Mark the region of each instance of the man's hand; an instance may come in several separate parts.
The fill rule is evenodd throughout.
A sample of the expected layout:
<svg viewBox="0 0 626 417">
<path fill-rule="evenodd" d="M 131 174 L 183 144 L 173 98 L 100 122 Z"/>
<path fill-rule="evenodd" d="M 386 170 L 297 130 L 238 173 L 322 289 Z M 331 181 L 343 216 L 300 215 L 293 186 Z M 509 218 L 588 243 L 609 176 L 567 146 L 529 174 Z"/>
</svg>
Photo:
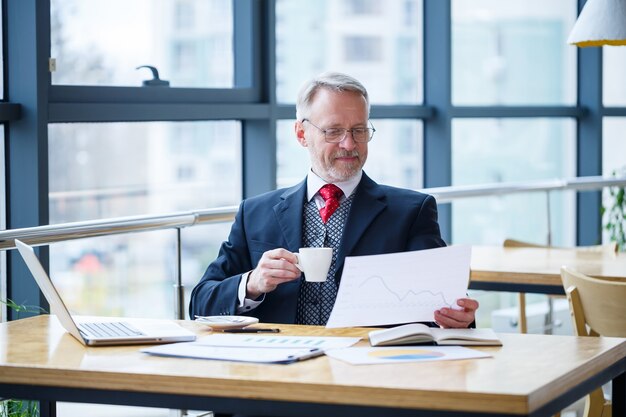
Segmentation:
<svg viewBox="0 0 626 417">
<path fill-rule="evenodd" d="M 435 321 L 441 328 L 467 328 L 475 319 L 475 313 L 479 306 L 478 301 L 468 298 L 462 298 L 457 301 L 457 305 L 463 308 L 461 310 L 457 310 L 449 308 L 443 308 L 434 312 Z"/>
<path fill-rule="evenodd" d="M 265 293 L 273 291 L 278 285 L 295 280 L 301 276 L 301 272 L 295 265 L 297 262 L 297 256 L 285 249 L 279 248 L 265 252 L 262 256 L 256 268 L 250 273 L 246 287 L 246 298 L 256 299 Z"/>
</svg>

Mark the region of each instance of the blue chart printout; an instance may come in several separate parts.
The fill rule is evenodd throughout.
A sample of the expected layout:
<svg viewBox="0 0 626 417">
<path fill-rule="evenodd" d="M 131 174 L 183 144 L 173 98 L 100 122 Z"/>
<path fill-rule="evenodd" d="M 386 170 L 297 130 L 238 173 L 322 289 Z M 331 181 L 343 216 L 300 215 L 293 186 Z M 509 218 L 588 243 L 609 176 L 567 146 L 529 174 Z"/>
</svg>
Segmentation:
<svg viewBox="0 0 626 417">
<path fill-rule="evenodd" d="M 262 363 L 285 364 L 320 356 L 328 349 L 349 347 L 359 341 L 360 337 L 327 337 L 242 335 L 213 334 L 198 339 L 193 342 L 178 343 L 147 347 L 141 351 L 153 355 L 175 357 L 232 361 Z"/>
<path fill-rule="evenodd" d="M 426 250 L 381 255 L 346 257 L 337 297 L 334 307 L 327 324 L 328 328 L 385 325 L 434 320 L 434 311 L 444 307 L 459 308 L 456 304 L 457 299 L 466 297 L 469 280 L 471 253 L 471 246 L 460 245 Z"/>
</svg>

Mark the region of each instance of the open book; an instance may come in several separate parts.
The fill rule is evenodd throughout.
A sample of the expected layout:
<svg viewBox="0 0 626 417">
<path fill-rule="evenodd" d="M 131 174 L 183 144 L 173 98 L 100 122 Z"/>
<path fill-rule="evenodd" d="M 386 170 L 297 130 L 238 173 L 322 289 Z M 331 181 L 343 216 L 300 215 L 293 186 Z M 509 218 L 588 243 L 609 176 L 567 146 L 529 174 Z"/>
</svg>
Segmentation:
<svg viewBox="0 0 626 417">
<path fill-rule="evenodd" d="M 383 346 L 404 345 L 426 343 L 434 343 L 438 345 L 488 345 L 501 346 L 502 344 L 498 337 L 493 330 L 489 328 L 473 329 L 452 329 L 432 328 L 420 323 L 413 323 L 390 328 L 376 330 L 369 332 L 369 338 L 371 346 Z"/>
</svg>

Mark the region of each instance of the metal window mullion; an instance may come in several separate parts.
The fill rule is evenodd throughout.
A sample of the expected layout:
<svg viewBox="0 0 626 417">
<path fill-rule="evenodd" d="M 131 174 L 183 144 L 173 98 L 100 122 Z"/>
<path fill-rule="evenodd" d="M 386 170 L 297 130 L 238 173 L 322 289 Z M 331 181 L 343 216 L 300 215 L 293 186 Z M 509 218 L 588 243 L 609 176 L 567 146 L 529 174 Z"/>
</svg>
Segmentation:
<svg viewBox="0 0 626 417">
<path fill-rule="evenodd" d="M 252 8 L 253 36 L 255 40 L 255 51 L 253 58 L 254 77 L 257 81 L 260 94 L 260 101 L 266 105 L 268 111 L 265 119 L 242 121 L 242 197 L 247 198 L 276 188 L 277 160 L 276 156 L 277 146 L 276 124 L 279 111 L 275 91 L 276 84 L 275 77 L 275 4 L 273 0 L 261 2 L 254 2 L 254 7 Z"/>
<path fill-rule="evenodd" d="M 577 106 L 492 106 L 470 107 L 457 107 L 451 108 L 451 117 L 456 118 L 533 118 L 562 117 L 581 118 L 587 116 L 587 109 Z"/>
<path fill-rule="evenodd" d="M 424 105 L 435 109 L 434 117 L 424 121 L 424 152 L 423 156 L 424 176 L 424 187 L 433 187 L 448 186 L 452 184 L 451 133 L 451 95 L 452 87 L 451 28 L 451 0 L 424 0 Z M 448 242 L 452 240 L 451 227 L 451 205 L 441 205 L 439 209 L 439 221 L 443 238 Z"/>
<path fill-rule="evenodd" d="M 38 226 L 48 224 L 48 181 L 47 122 L 48 89 L 50 81 L 47 62 L 50 48 L 49 0 L 6 0 L 6 13 L 7 82 L 6 97 L 14 103 L 20 103 L 24 110 L 20 119 L 9 122 L 6 129 L 7 223 L 9 229 Z M 34 280 L 17 253 L 13 250 L 7 258 L 7 297 L 19 303 L 48 307 Z M 48 248 L 38 248 L 39 255 L 44 267 L 48 267 Z M 19 318 L 15 311 L 9 311 L 9 319 Z M 29 316 L 34 313 L 22 313 L 19 317 Z"/>
<path fill-rule="evenodd" d="M 267 104 L 244 103 L 240 104 L 231 104 L 225 103 L 221 104 L 213 103 L 200 104 L 196 103 L 179 104 L 153 103 L 82 103 L 77 102 L 73 103 L 50 103 L 49 108 L 49 123 L 92 122 L 173 121 L 231 120 L 266 119 L 270 113 Z"/>
<path fill-rule="evenodd" d="M 578 120 L 577 133 L 577 176 L 584 176 L 601 175 L 602 171 L 602 77 L 602 48 L 579 48 L 577 68 L 578 78 L 578 105 L 586 109 L 586 115 Z M 593 245 L 601 242 L 601 218 L 600 214 L 601 198 L 601 191 L 577 193 L 577 245 Z M 586 0 L 579 0 L 579 12 Z"/>
<path fill-rule="evenodd" d="M 18 103 L 0 102 L 0 123 L 3 122 L 19 120 L 21 117 L 21 110 L 22 112 L 21 105 Z"/>
</svg>

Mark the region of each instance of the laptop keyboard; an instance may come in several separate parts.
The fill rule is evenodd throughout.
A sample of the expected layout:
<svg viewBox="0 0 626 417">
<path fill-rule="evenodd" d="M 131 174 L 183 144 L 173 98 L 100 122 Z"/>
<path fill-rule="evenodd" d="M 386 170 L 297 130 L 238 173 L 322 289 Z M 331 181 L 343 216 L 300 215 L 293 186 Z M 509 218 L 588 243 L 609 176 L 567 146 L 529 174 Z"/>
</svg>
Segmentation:
<svg viewBox="0 0 626 417">
<path fill-rule="evenodd" d="M 78 325 L 80 330 L 89 337 L 96 337 L 100 338 L 107 337 L 123 337 L 144 335 L 145 334 L 129 324 L 124 322 L 93 322 L 91 323 L 81 323 Z"/>
</svg>

